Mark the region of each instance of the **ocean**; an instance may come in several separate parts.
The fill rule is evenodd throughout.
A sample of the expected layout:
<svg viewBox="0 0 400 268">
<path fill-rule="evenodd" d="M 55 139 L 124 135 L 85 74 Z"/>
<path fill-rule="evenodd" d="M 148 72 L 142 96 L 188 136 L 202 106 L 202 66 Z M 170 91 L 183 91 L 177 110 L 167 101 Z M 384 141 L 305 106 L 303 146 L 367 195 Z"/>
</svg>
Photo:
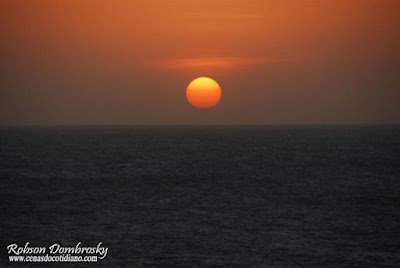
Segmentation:
<svg viewBox="0 0 400 268">
<path fill-rule="evenodd" d="M 23 246 L 27 241 L 33 246 L 47 246 L 57 243 L 64 246 L 74 246 L 79 242 L 86 246 L 94 246 L 101 242 L 109 248 L 107 256 L 93 266 L 112 267 L 128 266 L 133 267 L 400 267 L 400 126 L 315 126 L 116 126 L 0 127 L 0 215 L 1 266 L 11 265 L 6 247 L 13 243 Z"/>
</svg>

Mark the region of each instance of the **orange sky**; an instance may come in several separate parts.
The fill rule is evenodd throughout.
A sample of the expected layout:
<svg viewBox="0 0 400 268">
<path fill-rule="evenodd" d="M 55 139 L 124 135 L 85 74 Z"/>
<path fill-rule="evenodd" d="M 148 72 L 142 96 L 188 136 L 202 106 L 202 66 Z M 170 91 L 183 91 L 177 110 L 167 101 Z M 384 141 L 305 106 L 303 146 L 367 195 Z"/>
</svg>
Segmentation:
<svg viewBox="0 0 400 268">
<path fill-rule="evenodd" d="M 190 124 L 363 123 L 400 123 L 399 93 L 400 77 L 400 20 L 397 14 L 400 7 L 400 1 L 394 0 L 357 1 L 347 0 L 294 1 L 180 0 L 170 1 L 42 0 L 38 1 L 0 0 L 0 59 L 1 77 L 0 124 Z M 223 90 L 222 102 L 208 111 L 194 109 L 185 101 L 185 87 L 196 76 L 208 76 L 218 80 Z"/>
</svg>

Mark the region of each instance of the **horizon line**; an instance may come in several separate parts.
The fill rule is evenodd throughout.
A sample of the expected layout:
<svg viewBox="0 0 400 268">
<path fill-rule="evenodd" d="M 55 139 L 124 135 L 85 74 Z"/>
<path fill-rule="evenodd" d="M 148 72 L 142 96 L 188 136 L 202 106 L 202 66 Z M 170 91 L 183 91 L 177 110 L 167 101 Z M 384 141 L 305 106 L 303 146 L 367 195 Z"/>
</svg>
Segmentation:
<svg viewBox="0 0 400 268">
<path fill-rule="evenodd" d="M 182 127 L 189 126 L 187 127 L 200 126 L 256 126 L 319 126 L 400 126 L 400 122 L 398 123 L 379 123 L 373 122 L 375 123 L 210 123 L 188 124 L 183 123 L 173 124 L 155 124 L 151 123 L 133 124 L 83 124 L 0 124 L 0 128 L 9 127 L 161 127 L 176 126 Z"/>
</svg>

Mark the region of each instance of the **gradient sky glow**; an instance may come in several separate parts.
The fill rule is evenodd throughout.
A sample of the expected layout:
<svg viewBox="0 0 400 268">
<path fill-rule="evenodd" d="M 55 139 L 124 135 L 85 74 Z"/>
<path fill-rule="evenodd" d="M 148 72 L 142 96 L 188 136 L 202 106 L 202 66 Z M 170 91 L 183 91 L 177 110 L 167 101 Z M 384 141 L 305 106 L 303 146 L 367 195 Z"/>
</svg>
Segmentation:
<svg viewBox="0 0 400 268">
<path fill-rule="evenodd" d="M 270 124 L 361 123 L 400 123 L 400 0 L 308 0 L 259 1 L 215 0 L 140 0 L 136 1 L 122 0 L 0 0 L 0 124 Z M 186 102 L 185 93 L 186 85 L 197 76 L 213 77 L 221 86 L 223 91 L 221 103 L 209 110 L 197 110 Z"/>
</svg>

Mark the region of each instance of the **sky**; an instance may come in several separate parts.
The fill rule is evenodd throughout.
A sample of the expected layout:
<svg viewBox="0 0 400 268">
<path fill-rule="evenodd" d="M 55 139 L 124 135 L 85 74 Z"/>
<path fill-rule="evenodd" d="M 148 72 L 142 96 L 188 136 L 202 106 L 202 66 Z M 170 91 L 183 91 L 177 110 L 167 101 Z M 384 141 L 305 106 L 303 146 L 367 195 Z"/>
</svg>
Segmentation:
<svg viewBox="0 0 400 268">
<path fill-rule="evenodd" d="M 399 0 L 241 0 L 135 0 L 0 0 L 0 125 L 20 125 L 185 124 L 383 124 L 400 123 L 400 6 Z M 222 89 L 222 98 L 219 104 L 209 109 L 196 109 L 186 101 L 185 90 L 190 81 L 199 76 L 211 77 L 219 83 Z"/>
</svg>

